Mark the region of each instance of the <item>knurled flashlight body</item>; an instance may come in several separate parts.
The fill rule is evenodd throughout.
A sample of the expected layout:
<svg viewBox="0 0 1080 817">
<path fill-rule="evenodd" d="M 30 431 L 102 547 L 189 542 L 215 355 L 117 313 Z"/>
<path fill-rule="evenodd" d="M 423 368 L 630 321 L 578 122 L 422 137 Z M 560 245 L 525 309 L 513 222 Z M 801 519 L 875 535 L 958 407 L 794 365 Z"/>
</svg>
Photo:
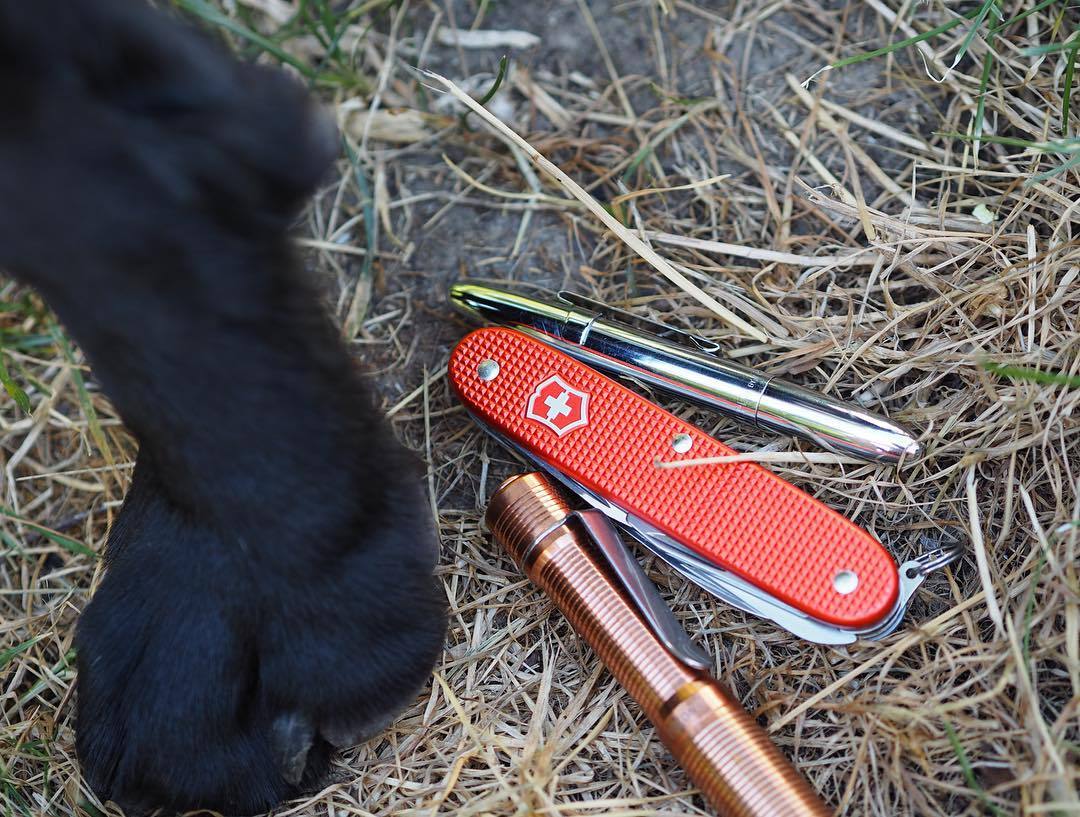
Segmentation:
<svg viewBox="0 0 1080 817">
<path fill-rule="evenodd" d="M 818 817 L 832 813 L 759 726 L 707 671 L 691 666 L 673 652 L 642 613 L 559 494 L 542 474 L 532 473 L 508 479 L 493 496 L 485 516 L 492 533 L 531 580 L 545 592 L 657 727 L 658 735 L 703 794 L 720 813 L 734 817 Z"/>
</svg>

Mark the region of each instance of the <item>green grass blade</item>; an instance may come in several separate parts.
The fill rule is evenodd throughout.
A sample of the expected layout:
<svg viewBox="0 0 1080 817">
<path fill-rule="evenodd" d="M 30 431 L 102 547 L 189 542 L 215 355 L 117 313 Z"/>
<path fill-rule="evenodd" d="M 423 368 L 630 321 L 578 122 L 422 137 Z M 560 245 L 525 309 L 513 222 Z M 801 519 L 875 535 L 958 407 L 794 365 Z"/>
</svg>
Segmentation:
<svg viewBox="0 0 1080 817">
<path fill-rule="evenodd" d="M 481 106 L 486 105 L 494 96 L 498 91 L 502 84 L 505 78 L 508 65 L 508 56 L 504 54 L 500 59 L 498 69 L 492 85 L 488 90 L 478 101 Z M 467 110 L 461 114 L 460 120 L 460 124 L 463 128 L 467 128 L 468 118 L 471 112 Z"/>
<path fill-rule="evenodd" d="M 1080 138 L 1070 138 L 1049 142 L 1038 142 L 1011 137 L 989 136 L 983 136 L 982 141 L 989 142 L 1030 149 L 1045 153 L 1071 154 L 1080 151 Z M 970 141 L 974 139 L 973 135 L 956 132 L 936 132 L 939 136 Z"/>
<path fill-rule="evenodd" d="M 693 111 L 691 110 L 677 118 L 671 123 L 661 130 L 659 134 L 640 148 L 628 164 L 621 178 L 624 183 L 629 183 L 635 172 L 655 151 L 661 143 L 688 121 Z"/>
<path fill-rule="evenodd" d="M 973 18 L 978 14 L 978 10 L 973 10 L 925 32 L 879 49 L 850 57 L 840 60 L 829 67 L 834 69 L 843 67 L 890 54 L 907 47 L 937 36 Z"/>
<path fill-rule="evenodd" d="M 1008 27 L 1055 3 L 1059 2 L 1059 0 L 1042 0 L 1031 8 L 1024 11 L 1000 23 L 991 29 L 991 33 L 996 34 Z"/>
<path fill-rule="evenodd" d="M 85 798 L 83 798 L 78 801 L 78 807 L 87 813 L 91 817 L 108 817 L 105 812 L 101 811 L 98 807 Z"/>
<path fill-rule="evenodd" d="M 1074 50 L 1080 39 L 1077 35 L 1080 31 L 1080 29 L 1072 33 L 1069 38 L 1062 42 L 1029 47 L 1022 49 L 1020 53 L 1024 56 L 1040 56 L 1047 55 Z"/>
<path fill-rule="evenodd" d="M 3 352 L 0 350 L 0 381 L 8 395 L 12 397 L 16 403 L 25 413 L 31 414 L 32 408 L 28 395 L 13 379 L 6 365 Z"/>
<path fill-rule="evenodd" d="M 1053 177 L 1080 166 L 1080 153 L 1077 153 L 1064 163 L 1047 171 L 1042 172 L 1031 178 L 1025 181 L 1024 186 L 1027 187 Z"/>
<path fill-rule="evenodd" d="M 332 44 L 335 40 L 334 34 L 337 24 L 332 11 L 324 0 L 314 3 L 314 10 L 310 11 L 311 21 L 310 31 L 316 37 L 326 50 L 327 58 L 334 61 L 336 57 Z M 322 24 L 322 31 L 319 30 L 318 23 Z"/>
<path fill-rule="evenodd" d="M 973 132 L 975 145 L 975 151 L 977 155 L 983 131 L 984 124 L 985 104 L 985 100 L 991 68 L 993 61 L 992 52 L 988 51 L 984 58 L 984 61 L 981 79 Z"/>
<path fill-rule="evenodd" d="M 1061 124 L 1060 128 L 1062 136 L 1068 136 L 1070 105 L 1074 76 L 1074 72 L 1077 54 L 1080 49 L 1080 38 L 1077 38 L 1067 56 L 1067 62 L 1063 81 L 1064 85 L 1062 103 Z"/>
<path fill-rule="evenodd" d="M 982 367 L 988 371 L 1013 380 L 1018 380 L 1050 385 L 1062 385 L 1072 388 L 1080 388 L 1080 376 L 1068 375 L 1056 372 L 1047 372 L 1029 367 L 1015 366 L 988 361 L 982 363 Z"/>
<path fill-rule="evenodd" d="M 5 805 L 5 817 L 9 817 L 17 813 L 26 817 L 33 817 L 33 811 L 31 811 L 30 806 L 7 776 L 7 771 L 2 769 L 3 773 L 0 777 L 0 789 L 4 794 L 6 799 L 10 803 Z M 16 811 L 12 811 L 12 807 L 12 803 Z"/>
<path fill-rule="evenodd" d="M 62 351 L 72 371 L 72 380 L 76 388 L 80 404 L 86 417 L 91 437 L 109 466 L 114 464 L 114 459 L 96 412 L 93 406 L 81 372 L 74 358 L 74 353 L 70 344 L 57 325 L 53 325 L 52 334 L 57 345 Z"/>
<path fill-rule="evenodd" d="M 14 553 L 20 557 L 25 555 L 21 546 L 15 538 L 5 531 L 0 530 L 0 540 L 10 553 Z"/>
<path fill-rule="evenodd" d="M 52 529 L 20 517 L 20 516 L 6 506 L 0 505 L 0 515 L 9 518 L 26 526 L 36 531 L 50 541 L 61 546 L 75 554 L 98 558 L 99 554 L 83 543 L 73 538 L 60 533 Z"/>
<path fill-rule="evenodd" d="M 944 726 L 951 746 L 959 761 L 965 779 L 969 787 L 988 810 L 997 817 L 1007 817 L 1001 809 L 991 802 L 985 791 L 976 778 L 972 765 L 952 726 L 948 721 L 944 721 Z"/>
<path fill-rule="evenodd" d="M 1035 567 L 1031 584 L 1031 594 L 1025 607 L 1022 644 L 1022 651 L 1025 669 L 1031 667 L 1032 660 L 1030 646 L 1032 627 L 1036 603 L 1037 592 L 1047 560 L 1046 552 L 1042 551 Z"/>
<path fill-rule="evenodd" d="M 315 72 L 307 65 L 287 52 L 271 40 L 249 29 L 212 6 L 204 0 L 173 0 L 176 6 L 212 25 L 219 27 L 256 46 L 283 62 L 295 68 L 309 80 L 315 79 Z"/>
<path fill-rule="evenodd" d="M 486 105 L 494 96 L 502 85 L 506 75 L 508 64 L 508 56 L 504 54 L 500 59 L 496 76 L 491 87 L 479 101 L 480 106 Z"/>
<path fill-rule="evenodd" d="M 365 236 L 366 253 L 363 257 L 361 270 L 356 285 L 358 292 L 371 281 L 376 250 L 376 215 L 373 195 L 365 171 L 347 139 L 342 138 L 344 150 L 352 167 L 354 176 L 361 198 Z M 347 328 L 350 333 L 357 331 L 359 324 L 365 317 L 369 302 L 357 303 L 354 295 L 354 302 L 347 319 Z"/>
<path fill-rule="evenodd" d="M 973 40 L 991 10 L 995 10 L 999 18 L 1001 17 L 1000 11 L 996 9 L 997 0 L 985 0 L 963 41 L 952 63 L 951 68 L 955 68 L 968 51 Z"/>
<path fill-rule="evenodd" d="M 50 671 L 53 676 L 58 676 L 62 679 L 71 677 L 74 672 L 63 672 L 69 669 L 75 657 L 75 650 L 71 649 L 61 657 L 59 661 L 50 668 Z M 17 703 L 20 707 L 24 705 L 49 687 L 50 680 L 43 676 L 40 680 L 33 684 L 29 690 L 17 699 Z"/>
<path fill-rule="evenodd" d="M 327 48 L 327 52 L 328 58 L 339 64 L 343 63 L 343 56 L 340 49 L 340 42 L 349 27 L 345 24 L 341 24 L 341 20 L 333 13 L 328 4 L 324 5 L 323 23 L 329 35 L 329 42 Z"/>
<path fill-rule="evenodd" d="M 0 671 L 16 657 L 26 651 L 32 646 L 42 639 L 45 636 L 37 636 L 19 644 L 0 652 Z"/>
</svg>

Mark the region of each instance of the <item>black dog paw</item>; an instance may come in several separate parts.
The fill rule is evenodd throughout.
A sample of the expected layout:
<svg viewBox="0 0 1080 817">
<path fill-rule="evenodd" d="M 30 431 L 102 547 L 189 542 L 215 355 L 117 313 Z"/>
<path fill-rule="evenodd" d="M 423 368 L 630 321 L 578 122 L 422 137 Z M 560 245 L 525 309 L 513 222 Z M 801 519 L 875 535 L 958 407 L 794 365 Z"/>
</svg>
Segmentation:
<svg viewBox="0 0 1080 817">
<path fill-rule="evenodd" d="M 229 814 L 250 814 L 266 810 L 322 780 L 332 749 L 356 744 L 381 731 L 397 712 L 415 700 L 443 643 L 445 606 L 431 574 L 435 557 L 432 532 L 418 521 L 423 498 L 405 485 L 384 493 L 385 510 L 356 529 L 355 541 L 346 547 L 287 540 L 229 541 L 238 532 L 208 528 L 174 506 L 151 464 L 140 458 L 131 491 L 110 538 L 107 576 L 78 624 L 77 751 L 95 794 L 137 813 L 160 807 L 178 810 L 205 808 Z"/>
<path fill-rule="evenodd" d="M 370 736 L 412 700 L 428 675 L 444 639 L 445 607 L 433 575 L 436 547 L 414 465 L 373 409 L 364 383 L 312 284 L 303 274 L 287 242 L 287 227 L 335 154 L 335 137 L 304 91 L 280 73 L 239 63 L 205 38 L 137 0 L 0 0 L 0 199 L 14 203 L 0 220 L 0 264 L 41 292 L 89 357 L 94 375 L 140 443 L 133 486 L 108 541 L 106 577 L 78 627 L 77 750 L 95 793 L 137 810 L 209 808 L 238 815 L 264 810 L 319 779 L 332 749 Z"/>
</svg>

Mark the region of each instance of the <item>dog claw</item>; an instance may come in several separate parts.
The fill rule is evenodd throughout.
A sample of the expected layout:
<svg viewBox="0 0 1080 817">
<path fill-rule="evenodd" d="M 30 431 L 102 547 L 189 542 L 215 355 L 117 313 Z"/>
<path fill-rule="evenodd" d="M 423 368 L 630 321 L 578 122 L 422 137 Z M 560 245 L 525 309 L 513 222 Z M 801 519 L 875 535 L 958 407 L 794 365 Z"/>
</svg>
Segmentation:
<svg viewBox="0 0 1080 817">
<path fill-rule="evenodd" d="M 314 741 L 314 727 L 308 719 L 296 713 L 288 713 L 275 719 L 271 728 L 271 741 L 283 779 L 292 786 L 299 786 L 306 767 L 308 755 Z"/>
</svg>

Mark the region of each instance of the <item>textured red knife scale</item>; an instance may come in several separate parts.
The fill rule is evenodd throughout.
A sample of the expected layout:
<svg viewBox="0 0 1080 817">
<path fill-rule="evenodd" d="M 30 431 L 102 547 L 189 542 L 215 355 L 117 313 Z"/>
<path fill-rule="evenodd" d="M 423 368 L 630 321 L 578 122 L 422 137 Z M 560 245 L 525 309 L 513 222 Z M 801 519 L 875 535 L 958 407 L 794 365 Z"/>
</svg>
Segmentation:
<svg viewBox="0 0 1080 817">
<path fill-rule="evenodd" d="M 846 627 L 867 627 L 880 621 L 894 606 L 899 589 L 896 563 L 872 536 L 808 494 L 753 463 L 705 465 L 676 469 L 657 469 L 655 462 L 726 455 L 736 452 L 607 377 L 524 334 L 500 327 L 473 331 L 460 342 L 450 359 L 449 376 L 462 402 L 483 421 L 592 490 L 647 521 L 720 566 L 735 573 L 783 601 L 823 621 Z M 536 385 L 557 374 L 569 385 L 588 394 L 588 424 L 560 436 L 525 414 L 528 401 Z M 834 576 L 845 569 L 859 576 L 855 591 L 843 596 L 834 587 Z M 479 363 L 491 359 L 499 364 L 499 375 L 486 383 L 476 374 Z M 677 433 L 689 434 L 694 442 L 690 451 L 678 455 L 670 445 Z"/>
</svg>

